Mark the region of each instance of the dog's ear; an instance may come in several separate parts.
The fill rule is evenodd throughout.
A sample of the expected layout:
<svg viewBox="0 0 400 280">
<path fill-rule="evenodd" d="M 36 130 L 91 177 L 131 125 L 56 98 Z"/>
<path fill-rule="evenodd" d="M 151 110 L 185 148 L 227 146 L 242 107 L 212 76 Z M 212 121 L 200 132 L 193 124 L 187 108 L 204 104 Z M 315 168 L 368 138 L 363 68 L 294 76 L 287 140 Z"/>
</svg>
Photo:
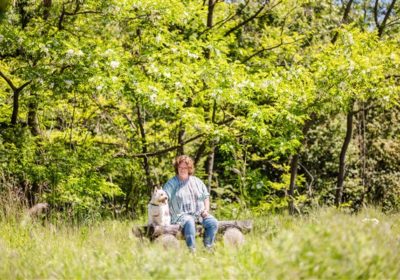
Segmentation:
<svg viewBox="0 0 400 280">
<path fill-rule="evenodd" d="M 158 192 L 156 191 L 160 190 L 160 187 L 157 185 L 155 185 L 153 189 L 153 193 Z"/>
</svg>

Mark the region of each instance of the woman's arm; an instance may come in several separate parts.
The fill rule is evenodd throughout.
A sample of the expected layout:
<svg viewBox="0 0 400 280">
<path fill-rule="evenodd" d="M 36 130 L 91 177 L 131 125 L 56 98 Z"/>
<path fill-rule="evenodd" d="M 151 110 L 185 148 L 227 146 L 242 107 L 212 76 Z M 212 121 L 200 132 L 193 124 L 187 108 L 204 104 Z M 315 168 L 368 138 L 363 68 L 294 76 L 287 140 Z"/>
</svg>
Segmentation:
<svg viewBox="0 0 400 280">
<path fill-rule="evenodd" d="M 205 209 L 202 211 L 201 216 L 202 218 L 206 218 L 209 214 L 210 206 L 210 201 L 208 196 L 204 201 L 204 205 Z"/>
</svg>

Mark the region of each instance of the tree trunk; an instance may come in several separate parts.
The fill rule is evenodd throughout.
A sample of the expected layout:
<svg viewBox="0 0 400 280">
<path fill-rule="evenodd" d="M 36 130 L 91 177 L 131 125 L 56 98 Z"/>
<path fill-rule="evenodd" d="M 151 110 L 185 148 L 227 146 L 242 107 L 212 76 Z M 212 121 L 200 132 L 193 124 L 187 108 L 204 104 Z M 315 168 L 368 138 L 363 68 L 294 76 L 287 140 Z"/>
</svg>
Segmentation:
<svg viewBox="0 0 400 280">
<path fill-rule="evenodd" d="M 344 183 L 345 173 L 345 159 L 348 147 L 350 143 L 352 135 L 353 125 L 353 113 L 354 101 L 351 101 L 351 105 L 350 106 L 349 111 L 347 114 L 347 119 L 346 126 L 347 124 L 346 133 L 345 140 L 344 140 L 341 151 L 339 161 L 339 171 L 337 181 L 337 185 L 335 199 L 335 204 L 338 208 L 342 202 L 343 192 L 344 186 L 343 188 Z"/>
<path fill-rule="evenodd" d="M 353 0 L 349 0 L 347 4 L 346 5 L 341 23 L 341 24 L 345 23 L 344 24 L 348 23 L 349 19 L 349 15 L 351 10 L 351 7 L 353 3 Z M 331 41 L 333 45 L 337 41 L 338 35 L 339 33 L 336 31 Z"/>
<path fill-rule="evenodd" d="M 207 163 L 208 185 L 208 190 L 210 193 L 211 187 L 214 165 L 215 149 L 215 145 L 213 141 L 211 144 L 211 151 L 208 157 Z M 207 25 L 207 28 L 211 28 L 213 25 L 213 19 L 214 9 L 217 2 L 217 0 L 209 0 L 208 3 Z M 217 105 L 215 99 L 213 104 L 212 111 L 212 115 L 211 119 L 212 123 L 215 123 L 215 119 L 216 109 Z M 210 59 L 211 55 L 210 50 L 206 49 L 205 55 L 206 59 Z"/>
<path fill-rule="evenodd" d="M 379 25 L 378 20 L 380 16 L 381 18 L 381 15 L 378 15 L 377 6 L 378 0 L 376 0 L 375 5 L 374 13 L 375 13 L 376 22 L 378 29 L 378 37 L 381 38 L 387 26 L 387 22 L 394 8 L 395 4 L 397 0 L 393 0 L 391 1 L 387 10 L 384 16 L 382 21 Z"/>
<path fill-rule="evenodd" d="M 207 28 L 211 28 L 213 25 L 213 19 L 214 9 L 217 2 L 217 0 L 208 0 L 208 6 L 207 23 Z M 211 55 L 210 49 L 206 48 L 205 51 L 205 55 L 206 59 L 210 59 Z"/>
<path fill-rule="evenodd" d="M 290 174 L 291 174 L 288 194 L 289 198 L 288 205 L 289 214 L 292 215 L 299 211 L 297 209 L 295 206 L 294 199 L 294 193 L 298 169 L 300 155 L 300 151 L 298 151 L 294 156 L 293 154 L 290 164 Z M 316 120 L 316 115 L 317 114 L 313 113 L 310 115 L 310 119 L 306 121 L 304 125 L 302 130 L 303 138 L 301 142 L 301 146 L 303 146 L 306 139 L 307 134 L 312 125 Z"/>
<path fill-rule="evenodd" d="M 288 194 L 289 198 L 288 204 L 289 208 L 289 213 L 290 215 L 294 215 L 297 212 L 296 209 L 294 202 L 294 195 L 295 183 L 297 175 L 298 163 L 299 157 L 299 153 L 297 153 L 292 157 L 290 165 L 290 176 L 291 174 L 290 181 L 289 190 Z"/>
<path fill-rule="evenodd" d="M 146 135 L 144 127 L 144 119 L 139 105 L 136 106 L 137 111 L 137 115 L 141 137 L 142 147 L 142 153 L 145 154 L 148 152 L 147 145 Z M 146 181 L 148 188 L 148 194 L 150 195 L 153 187 L 153 183 L 151 179 L 150 172 L 150 167 L 147 156 L 146 156 L 144 157 L 143 158 L 143 165 L 145 172 L 146 177 Z"/>
<path fill-rule="evenodd" d="M 35 101 L 31 100 L 30 99 L 28 106 L 29 110 L 28 111 L 28 120 L 27 118 L 28 125 L 33 136 L 37 136 L 40 135 L 40 131 L 38 119 L 37 114 L 38 105 Z"/>
<path fill-rule="evenodd" d="M 361 110 L 358 115 L 359 115 L 359 131 L 358 129 L 359 137 L 359 148 L 360 152 L 361 174 L 361 179 L 362 183 L 363 191 L 360 198 L 359 204 L 360 207 L 364 205 L 365 196 L 367 193 L 368 188 L 367 177 L 367 159 L 366 138 L 366 118 L 365 120 L 366 114 L 365 104 L 363 101 Z"/>
<path fill-rule="evenodd" d="M 185 131 L 183 123 L 181 122 L 179 126 L 178 139 L 178 145 L 177 152 L 177 156 L 184 155 L 184 139 Z"/>
<path fill-rule="evenodd" d="M 11 119 L 11 125 L 16 125 L 17 123 L 18 114 L 19 108 L 19 98 L 20 92 L 21 91 L 17 90 L 15 92 L 14 90 L 13 101 L 13 109 Z"/>
<path fill-rule="evenodd" d="M 207 166 L 208 182 L 207 180 L 208 186 L 207 184 L 208 192 L 212 191 L 211 190 L 211 188 L 213 173 L 214 164 L 215 150 L 215 145 L 213 144 L 212 143 L 211 152 L 208 157 Z"/>
<path fill-rule="evenodd" d="M 198 147 L 196 152 L 195 155 L 194 162 L 195 166 L 197 166 L 205 150 L 206 146 L 206 141 L 203 141 Z"/>
<path fill-rule="evenodd" d="M 44 5 L 43 12 L 43 19 L 46 21 L 48 18 L 50 14 L 51 4 L 52 6 L 52 0 L 43 0 L 43 7 Z"/>
<path fill-rule="evenodd" d="M 179 125 L 178 137 L 178 141 L 177 156 L 186 154 L 185 153 L 184 146 L 185 144 L 184 137 L 186 133 L 185 126 L 183 122 L 181 121 Z M 186 108 L 192 106 L 192 99 L 190 96 L 185 103 L 184 107 Z"/>
</svg>

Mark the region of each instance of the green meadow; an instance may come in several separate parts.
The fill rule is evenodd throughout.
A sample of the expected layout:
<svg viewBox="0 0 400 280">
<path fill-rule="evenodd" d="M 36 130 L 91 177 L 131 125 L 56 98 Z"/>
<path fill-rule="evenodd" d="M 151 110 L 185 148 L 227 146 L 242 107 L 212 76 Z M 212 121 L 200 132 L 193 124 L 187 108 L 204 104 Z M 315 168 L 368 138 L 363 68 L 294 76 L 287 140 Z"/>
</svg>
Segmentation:
<svg viewBox="0 0 400 280">
<path fill-rule="evenodd" d="M 350 214 L 331 209 L 322 209 L 306 216 L 270 215 L 254 219 L 254 230 L 246 236 L 246 244 L 239 248 L 229 247 L 219 240 L 213 253 L 202 250 L 198 239 L 198 250 L 195 255 L 189 254 L 182 240 L 179 248 L 166 250 L 161 246 L 145 240 L 139 240 L 131 234 L 131 227 L 142 222 L 109 220 L 100 222 L 92 222 L 86 225 L 70 225 L 66 223 L 35 222 L 23 223 L 18 219 L 3 218 L 0 223 L 0 279 L 400 279 L 400 215 L 387 215 L 373 209 L 368 209 L 356 214 Z"/>
</svg>

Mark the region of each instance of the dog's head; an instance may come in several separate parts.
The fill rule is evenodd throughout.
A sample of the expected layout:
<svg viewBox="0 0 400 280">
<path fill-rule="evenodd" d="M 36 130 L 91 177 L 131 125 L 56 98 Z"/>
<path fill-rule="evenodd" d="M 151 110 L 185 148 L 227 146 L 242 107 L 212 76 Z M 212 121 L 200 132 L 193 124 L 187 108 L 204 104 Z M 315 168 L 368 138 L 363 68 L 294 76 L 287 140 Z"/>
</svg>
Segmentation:
<svg viewBox="0 0 400 280">
<path fill-rule="evenodd" d="M 168 201 L 168 197 L 165 191 L 160 188 L 156 187 L 153 192 L 152 195 L 150 203 L 157 205 L 159 205 L 166 204 Z"/>
</svg>

